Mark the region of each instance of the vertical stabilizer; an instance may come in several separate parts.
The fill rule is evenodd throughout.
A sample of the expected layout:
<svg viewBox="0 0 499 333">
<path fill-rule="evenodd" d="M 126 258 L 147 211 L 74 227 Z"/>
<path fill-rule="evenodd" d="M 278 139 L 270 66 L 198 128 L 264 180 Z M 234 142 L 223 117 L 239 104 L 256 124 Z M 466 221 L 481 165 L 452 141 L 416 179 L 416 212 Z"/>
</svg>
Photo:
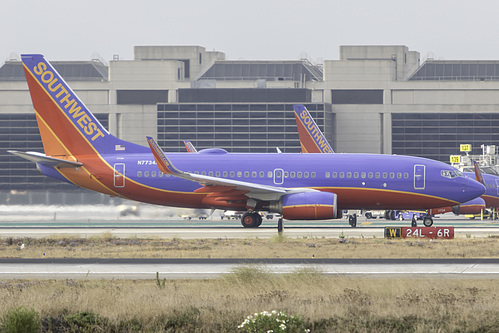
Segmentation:
<svg viewBox="0 0 499 333">
<path fill-rule="evenodd" d="M 335 153 L 331 147 L 323 134 L 304 105 L 294 105 L 295 118 L 297 124 L 301 147 L 302 147 L 302 153 Z"/>
<path fill-rule="evenodd" d="M 105 154 L 117 151 L 123 151 L 143 150 L 147 148 L 123 141 L 111 135 L 99 122 L 49 62 L 44 59 L 43 55 L 37 54 L 27 54 L 21 56 L 27 81 L 46 155 L 59 157 L 81 155 Z"/>
</svg>

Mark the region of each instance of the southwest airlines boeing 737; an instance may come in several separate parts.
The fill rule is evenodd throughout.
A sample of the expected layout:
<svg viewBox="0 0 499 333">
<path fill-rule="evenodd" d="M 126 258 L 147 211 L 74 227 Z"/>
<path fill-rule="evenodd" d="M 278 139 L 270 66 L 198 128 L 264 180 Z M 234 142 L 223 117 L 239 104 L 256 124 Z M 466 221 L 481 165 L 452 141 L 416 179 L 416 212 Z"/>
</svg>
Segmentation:
<svg viewBox="0 0 499 333">
<path fill-rule="evenodd" d="M 484 212 L 486 208 L 495 208 L 499 206 L 499 178 L 495 175 L 482 174 L 477 163 L 474 161 L 474 172 L 463 172 L 464 175 L 476 180 L 485 185 L 486 189 L 485 193 L 481 196 L 459 205 L 428 209 L 427 214 L 424 218 L 424 226 L 430 226 L 433 224 L 432 215 L 441 214 L 448 212 L 452 212 L 456 215 L 471 214 L 479 214 Z M 334 153 L 327 140 L 304 105 L 294 105 L 294 110 L 302 151 L 302 153 Z M 349 217 L 349 221 L 353 227 L 356 223 L 356 216 L 354 215 Z M 412 226 L 417 226 L 416 220 L 412 218 Z"/>
<path fill-rule="evenodd" d="M 194 208 L 240 210 L 246 210 L 241 222 L 244 227 L 258 227 L 261 223 L 260 210 L 281 213 L 284 219 L 329 219 L 340 218 L 342 209 L 423 209 L 455 205 L 480 196 L 485 190 L 483 185 L 463 175 L 457 169 L 444 163 L 427 159 L 407 156 L 364 154 L 277 154 L 228 153 L 222 149 L 206 149 L 196 153 L 164 153 L 152 138 L 147 138 L 149 148 L 125 141 L 112 135 L 103 127 L 50 64 L 42 55 L 30 54 L 21 56 L 45 152 L 11 152 L 16 155 L 35 162 L 43 174 L 88 189 L 110 195 L 159 205 Z"/>
</svg>

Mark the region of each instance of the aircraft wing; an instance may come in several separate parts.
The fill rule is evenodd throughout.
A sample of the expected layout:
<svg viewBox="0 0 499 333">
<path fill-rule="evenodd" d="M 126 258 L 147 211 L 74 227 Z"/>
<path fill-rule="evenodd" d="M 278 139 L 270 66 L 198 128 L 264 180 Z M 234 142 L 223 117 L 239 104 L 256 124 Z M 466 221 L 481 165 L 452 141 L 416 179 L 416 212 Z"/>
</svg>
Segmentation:
<svg viewBox="0 0 499 333">
<path fill-rule="evenodd" d="M 47 156 L 44 154 L 37 152 L 22 152 L 18 151 L 8 150 L 7 152 L 15 155 L 35 163 L 44 165 L 52 167 L 63 168 L 72 168 L 79 167 L 83 165 L 83 163 L 56 158 Z"/>
<path fill-rule="evenodd" d="M 148 142 L 157 164 L 161 172 L 192 181 L 197 182 L 205 187 L 204 189 L 198 192 L 205 192 L 209 191 L 211 186 L 216 192 L 220 192 L 220 189 L 225 187 L 225 191 L 235 190 L 244 192 L 247 197 L 259 200 L 276 200 L 286 194 L 302 192 L 315 192 L 319 190 L 304 188 L 286 188 L 260 184 L 242 181 L 202 175 L 181 171 L 174 167 L 170 160 L 166 156 L 162 150 L 157 144 L 153 138 L 147 137 Z"/>
</svg>

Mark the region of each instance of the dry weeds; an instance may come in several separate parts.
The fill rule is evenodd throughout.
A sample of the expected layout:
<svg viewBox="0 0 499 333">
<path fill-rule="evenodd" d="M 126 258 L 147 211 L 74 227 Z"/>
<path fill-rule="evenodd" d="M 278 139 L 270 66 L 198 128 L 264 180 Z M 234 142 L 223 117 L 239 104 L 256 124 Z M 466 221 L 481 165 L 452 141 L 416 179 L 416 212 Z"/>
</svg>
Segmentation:
<svg viewBox="0 0 499 333">
<path fill-rule="evenodd" d="M 275 275 L 255 267 L 240 267 L 230 274 L 218 279 L 202 280 L 165 280 L 164 286 L 161 280 L 44 280 L 0 281 L 0 317 L 9 310 L 22 306 L 35 309 L 42 318 L 62 318 L 66 315 L 85 312 L 98 314 L 106 319 L 106 324 L 83 331 L 97 331 L 234 332 L 247 315 L 263 311 L 282 310 L 292 315 L 301 315 L 313 332 L 426 332 L 430 331 L 453 332 L 499 332 L 499 285 L 496 280 L 480 279 L 369 279 L 327 276 L 308 268 L 288 275 Z M 418 258 L 498 258 L 499 246 L 497 238 L 466 238 L 450 240 L 400 240 L 349 238 L 344 242 L 331 238 L 307 238 L 293 239 L 282 237 L 267 239 L 206 239 L 192 240 L 118 239 L 106 236 L 87 239 L 74 238 L 14 239 L 0 239 L 0 257 L 39 258 L 44 252 L 46 257 L 157 258 Z"/>
<path fill-rule="evenodd" d="M 269 239 L 250 238 L 246 239 L 209 239 L 185 240 L 176 238 L 159 240 L 151 239 L 127 239 L 113 238 L 106 235 L 98 238 L 25 238 L 0 240 L 0 258 L 39 258 L 44 256 L 48 258 L 313 258 L 476 258 L 499 258 L 499 238 L 460 238 L 452 240 L 404 240 L 348 238 L 343 242 L 336 238 L 296 238 L 276 237 Z"/>
<path fill-rule="evenodd" d="M 288 275 L 276 276 L 256 268 L 244 267 L 227 276 L 212 280 L 168 280 L 164 287 L 156 285 L 156 281 L 94 280 L 72 281 L 15 281 L 3 282 L 0 286 L 0 315 L 12 308 L 23 306 L 34 309 L 44 317 L 55 317 L 65 314 L 85 311 L 95 313 L 106 318 L 114 325 L 132 319 L 147 328 L 147 323 L 153 323 L 162 317 L 174 318 L 180 315 L 197 322 L 208 331 L 233 331 L 247 315 L 266 310 L 280 309 L 290 314 L 299 314 L 309 322 L 314 331 L 349 331 L 348 326 L 360 332 L 386 331 L 385 322 L 378 330 L 366 328 L 388 321 L 398 325 L 410 320 L 412 326 L 400 331 L 421 332 L 433 330 L 466 332 L 473 331 L 492 332 L 499 327 L 499 284 L 489 280 L 409 279 L 355 279 L 324 276 L 313 271 L 304 271 Z"/>
</svg>

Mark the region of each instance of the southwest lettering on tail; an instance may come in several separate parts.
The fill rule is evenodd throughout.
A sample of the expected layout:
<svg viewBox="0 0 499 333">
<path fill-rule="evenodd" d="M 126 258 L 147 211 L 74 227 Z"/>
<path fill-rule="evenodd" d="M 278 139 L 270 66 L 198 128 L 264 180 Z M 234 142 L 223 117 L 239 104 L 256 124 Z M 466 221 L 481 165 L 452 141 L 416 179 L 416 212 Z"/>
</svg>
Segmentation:
<svg viewBox="0 0 499 333">
<path fill-rule="evenodd" d="M 302 140 L 301 144 L 306 146 L 306 151 L 314 153 L 333 153 L 332 149 L 306 108 L 302 105 L 294 105 L 296 118 L 297 116 L 297 121 L 298 129 L 300 137 L 304 136 L 305 143 Z"/>
<path fill-rule="evenodd" d="M 100 137 L 104 137 L 104 134 L 98 126 L 86 112 L 82 110 L 82 106 L 78 103 L 78 99 L 73 96 L 63 85 L 50 69 L 48 69 L 46 63 L 40 62 L 33 67 L 33 72 L 46 89 L 53 93 L 52 96 L 59 102 L 58 104 L 74 119 L 78 125 L 90 139 L 92 141 L 94 141 Z"/>
</svg>

